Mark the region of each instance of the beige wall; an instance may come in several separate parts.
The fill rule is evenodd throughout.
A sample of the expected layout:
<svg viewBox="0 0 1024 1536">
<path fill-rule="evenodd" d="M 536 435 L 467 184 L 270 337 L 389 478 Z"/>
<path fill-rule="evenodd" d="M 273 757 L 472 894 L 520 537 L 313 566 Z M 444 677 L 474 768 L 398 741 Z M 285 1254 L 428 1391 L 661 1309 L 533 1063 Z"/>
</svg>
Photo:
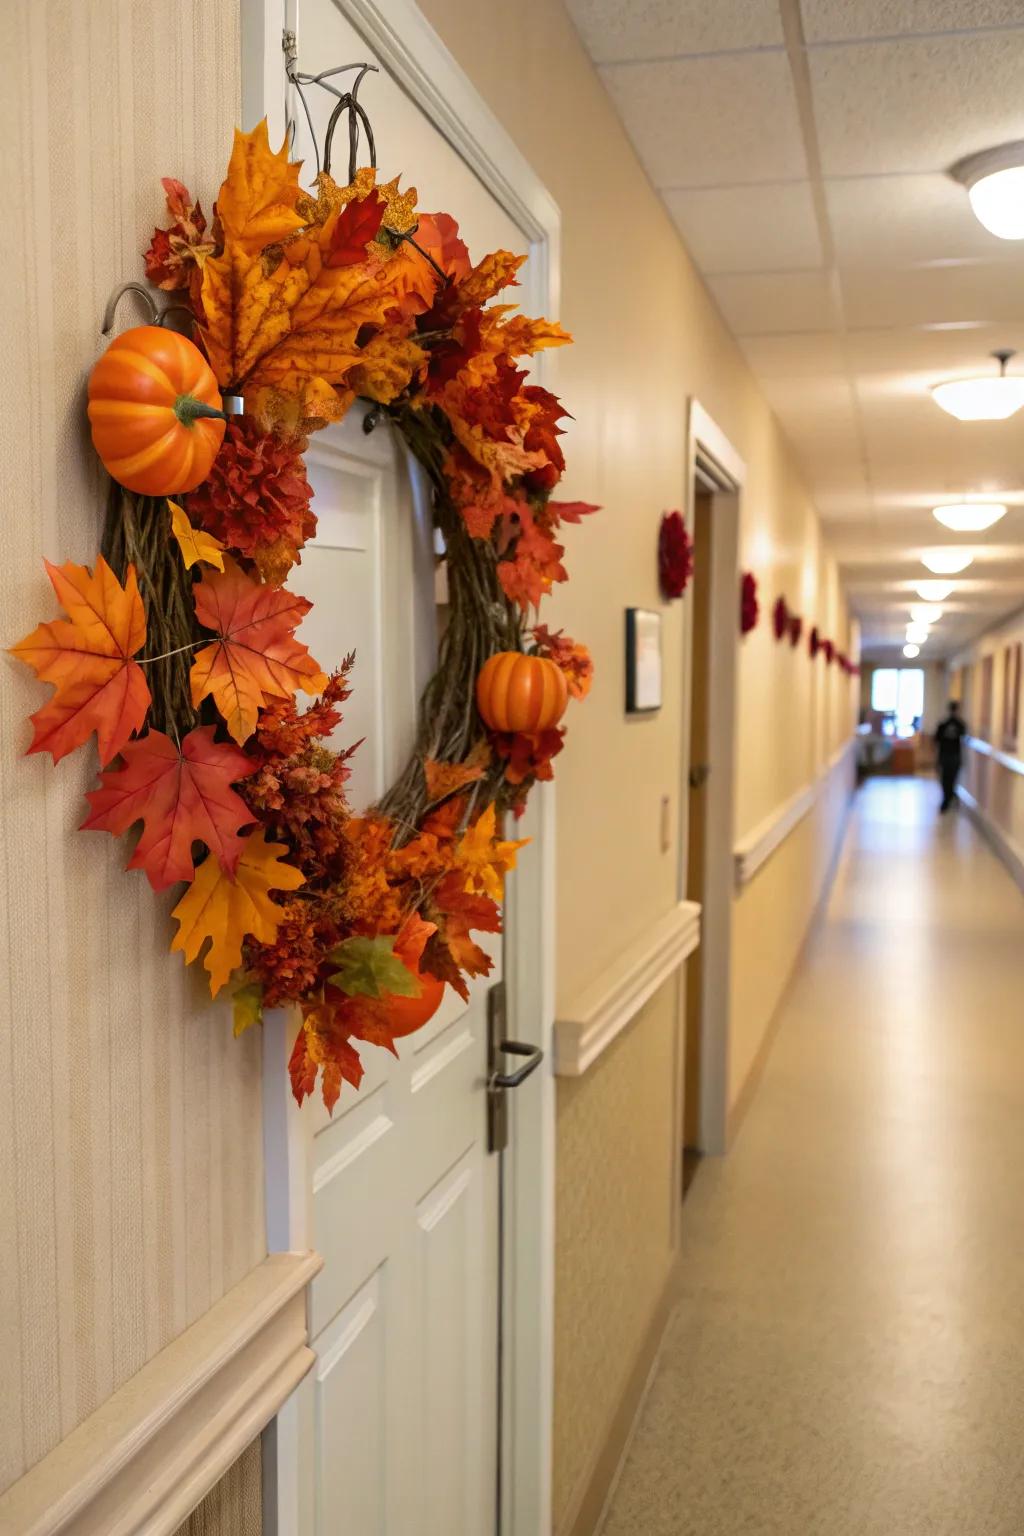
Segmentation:
<svg viewBox="0 0 1024 1536">
<path fill-rule="evenodd" d="M 178 1530 L 174 1536 L 262 1536 L 262 1485 L 261 1443 L 258 1438 L 243 1453 Z"/>
<path fill-rule="evenodd" d="M 0 1490 L 18 1477 L 264 1256 L 258 1038 L 232 1041 L 228 1017 L 168 952 L 170 900 L 155 898 L 141 873 L 124 874 L 125 843 L 77 829 L 96 764 L 91 747 L 59 764 L 21 756 L 45 690 L 9 657 L 0 690 L 0 808 L 7 921 L 0 929 L 0 1009 L 0 1350 L 6 1381 L 0 1396 Z M 160 174 L 215 187 L 237 115 L 237 0 L 7 0 L 0 8 L 0 48 L 9 68 L 0 108 L 5 152 L 5 405 L 0 432 L 0 472 L 5 555 L 0 565 L 0 634 L 8 645 L 56 610 L 41 559 L 93 561 L 102 520 L 103 486 L 87 436 L 82 388 L 99 350 L 101 309 L 115 283 L 141 275 L 140 254 L 161 208 Z"/>
<path fill-rule="evenodd" d="M 687 399 L 697 396 L 749 466 L 741 535 L 744 559 L 762 578 L 763 626 L 743 647 L 737 833 L 743 833 L 808 782 L 851 721 L 853 691 L 835 668 L 824 681 L 805 655 L 784 654 L 767 638 L 768 609 L 780 589 L 794 606 L 847 642 L 834 567 L 822 556 L 817 521 L 773 418 L 642 171 L 558 0 L 522 0 L 513 25 L 483 26 L 471 0 L 422 0 L 423 9 L 557 200 L 562 213 L 562 320 L 577 344 L 556 356 L 556 387 L 575 417 L 566 436 L 566 494 L 600 502 L 605 510 L 566 538 L 572 580 L 551 605 L 552 622 L 585 639 L 594 652 L 598 678 L 587 704 L 570 710 L 570 745 L 558 762 L 558 992 L 563 1005 L 670 908 L 676 897 L 676 854 L 659 847 L 659 805 L 666 794 L 678 818 L 683 684 L 682 604 L 664 609 L 665 706 L 656 717 L 628 720 L 623 715 L 623 608 L 658 605 L 655 552 L 660 514 L 685 503 Z M 608 1056 L 579 1081 L 560 1085 L 558 1110 L 555 1487 L 555 1529 L 570 1521 L 594 1456 L 613 1416 L 634 1351 L 672 1261 L 666 1221 L 677 1179 L 670 1138 L 671 1042 L 677 1023 L 674 982 L 655 997 Z M 793 869 L 796 886 L 781 879 L 761 887 L 786 914 L 787 942 L 776 951 L 735 946 L 738 996 L 779 994 L 813 898 L 810 859 Z M 599 1170 L 615 1169 L 615 1156 L 625 1156 L 631 1191 L 618 1175 L 610 1199 Z M 756 1047 L 768 1023 L 759 1007 L 743 1026 Z"/>
</svg>

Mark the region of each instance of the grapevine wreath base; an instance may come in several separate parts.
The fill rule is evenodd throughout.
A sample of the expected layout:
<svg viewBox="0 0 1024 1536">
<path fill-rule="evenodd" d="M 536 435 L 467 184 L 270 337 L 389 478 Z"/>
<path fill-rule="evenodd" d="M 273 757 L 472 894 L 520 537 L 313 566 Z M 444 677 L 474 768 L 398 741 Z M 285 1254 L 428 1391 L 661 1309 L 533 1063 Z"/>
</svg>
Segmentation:
<svg viewBox="0 0 1024 1536">
<path fill-rule="evenodd" d="M 143 870 L 157 892 L 184 882 L 171 948 L 206 966 L 211 994 L 232 985 L 236 1034 L 260 1019 L 264 1008 L 295 1003 L 302 1014 L 289 1069 L 298 1101 L 320 1084 L 330 1109 L 344 1081 L 359 1086 L 361 1042 L 390 1048 L 434 1013 L 447 985 L 467 998 L 469 981 L 491 967 L 473 932 L 499 932 L 503 878 L 522 844 L 502 835 L 506 813 L 519 814 L 534 781 L 551 778 L 567 696 L 585 696 L 593 670 L 585 647 L 537 622 L 538 603 L 566 574 L 558 530 L 597 509 L 551 498 L 563 471 L 559 400 L 528 380 L 519 360 L 571 339 L 556 323 L 523 317 L 494 297 L 514 286 L 523 257 L 499 250 L 473 265 L 450 215 L 417 213 L 415 192 L 353 167 L 344 187 L 323 171 L 306 193 L 284 147 L 274 154 L 264 125 L 237 136 L 211 223 L 180 182 L 164 181 L 171 224 L 155 232 L 144 262 L 148 280 L 171 296 L 158 324 L 138 326 L 117 338 L 92 373 L 89 410 L 94 443 L 112 477 L 101 551 L 94 568 L 46 565 L 65 617 L 42 623 L 13 649 L 55 692 L 35 715 L 31 752 L 49 751 L 55 762 L 96 735 L 101 771 L 83 827 L 119 835 L 141 827 L 127 867 Z M 290 589 L 291 574 L 317 524 L 302 458 L 309 434 L 341 419 L 358 398 L 371 404 L 366 426 L 397 432 L 428 473 L 445 554 L 450 604 L 436 671 L 422 699 L 414 755 L 379 804 L 357 816 L 345 801 L 349 751 L 328 746 L 349 692 L 350 656 L 325 673 L 294 633 L 310 604 Z"/>
</svg>

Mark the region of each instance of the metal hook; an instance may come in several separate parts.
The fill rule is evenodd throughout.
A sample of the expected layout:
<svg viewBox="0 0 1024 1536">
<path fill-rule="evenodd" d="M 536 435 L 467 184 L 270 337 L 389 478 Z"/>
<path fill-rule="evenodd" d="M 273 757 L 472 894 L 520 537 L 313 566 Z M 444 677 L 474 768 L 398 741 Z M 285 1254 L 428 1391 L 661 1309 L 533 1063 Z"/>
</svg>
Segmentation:
<svg viewBox="0 0 1024 1536">
<path fill-rule="evenodd" d="M 299 70 L 296 38 L 293 31 L 286 30 L 282 35 L 282 48 L 285 58 L 285 74 L 299 98 L 306 118 L 315 157 L 317 175 L 330 173 L 332 140 L 337 123 L 343 112 L 349 112 L 349 183 L 353 181 L 357 168 L 360 126 L 365 133 L 371 168 L 376 168 L 376 152 L 374 139 L 368 115 L 357 99 L 359 88 L 366 74 L 377 71 L 377 66 L 367 62 L 333 67 L 312 75 Z M 322 161 L 305 86 L 317 86 L 337 98 L 326 129 Z M 351 90 L 342 91 L 330 83 L 333 77 L 355 70 L 359 72 Z M 294 118 L 289 117 L 286 126 L 291 148 L 294 152 L 297 124 Z"/>
</svg>

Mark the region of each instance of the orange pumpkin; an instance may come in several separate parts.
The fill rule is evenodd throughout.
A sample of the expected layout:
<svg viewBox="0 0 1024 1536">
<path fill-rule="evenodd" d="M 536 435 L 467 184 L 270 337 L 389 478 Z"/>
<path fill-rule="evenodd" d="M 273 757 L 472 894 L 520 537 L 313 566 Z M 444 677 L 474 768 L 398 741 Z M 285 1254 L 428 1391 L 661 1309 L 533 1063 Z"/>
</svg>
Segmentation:
<svg viewBox="0 0 1024 1536">
<path fill-rule="evenodd" d="M 486 724 L 496 731 L 536 733 L 555 726 L 564 713 L 569 698 L 565 676 L 553 661 L 544 657 L 513 652 L 500 652 L 487 659 L 478 676 L 476 686 L 477 708 Z"/>
<path fill-rule="evenodd" d="M 421 984 L 420 996 L 412 997 L 393 996 L 387 1000 L 386 1020 L 393 1038 L 400 1038 L 419 1030 L 434 1014 L 440 1005 L 444 991 L 445 983 L 432 975 L 416 970 L 414 973 Z"/>
<path fill-rule="evenodd" d="M 223 439 L 226 421 L 215 377 L 199 349 L 184 336 L 156 325 L 143 325 L 125 331 L 114 340 L 92 370 L 88 390 L 88 410 L 94 447 L 112 478 L 131 491 L 150 496 L 165 496 L 189 492 L 206 479 Z"/>
</svg>

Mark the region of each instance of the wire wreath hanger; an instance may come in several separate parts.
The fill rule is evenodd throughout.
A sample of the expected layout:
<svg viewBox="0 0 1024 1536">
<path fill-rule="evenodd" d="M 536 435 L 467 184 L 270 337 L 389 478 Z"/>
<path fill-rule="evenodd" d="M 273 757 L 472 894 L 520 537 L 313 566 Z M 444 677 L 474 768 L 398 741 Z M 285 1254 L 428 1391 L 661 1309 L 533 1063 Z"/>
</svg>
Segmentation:
<svg viewBox="0 0 1024 1536">
<path fill-rule="evenodd" d="M 314 75 L 299 70 L 295 33 L 287 30 L 283 35 L 286 75 L 299 97 L 308 126 L 316 160 L 317 176 L 322 172 L 330 175 L 333 138 L 340 118 L 347 112 L 349 149 L 348 182 L 353 182 L 358 166 L 360 130 L 365 134 L 370 168 L 376 169 L 376 148 L 371 124 L 367 112 L 358 99 L 358 92 L 367 73 L 378 72 L 378 66 L 365 62 L 332 67 Z M 318 87 L 337 99 L 325 132 L 322 159 L 306 91 L 307 87 Z M 332 82 L 338 77 L 357 70 L 356 79 L 349 89 L 342 90 Z M 290 117 L 287 122 L 287 130 L 292 151 L 298 122 Z"/>
</svg>

